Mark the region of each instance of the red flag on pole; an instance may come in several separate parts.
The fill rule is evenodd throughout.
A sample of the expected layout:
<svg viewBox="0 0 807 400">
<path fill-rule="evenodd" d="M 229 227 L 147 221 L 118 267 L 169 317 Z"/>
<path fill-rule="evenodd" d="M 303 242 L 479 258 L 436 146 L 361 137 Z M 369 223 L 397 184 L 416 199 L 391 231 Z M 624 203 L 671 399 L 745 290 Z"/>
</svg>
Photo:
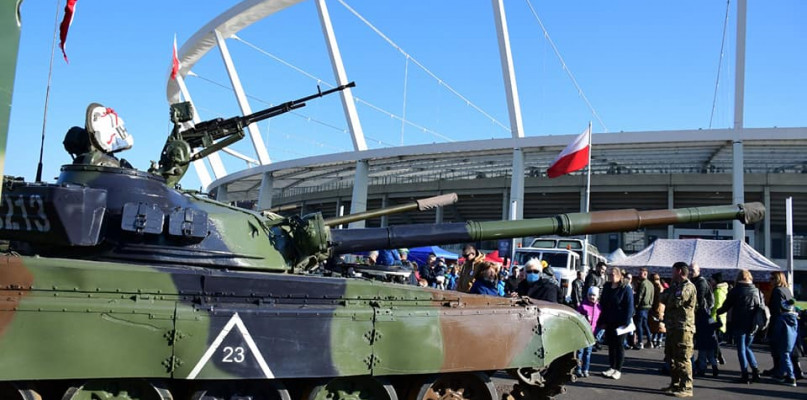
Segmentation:
<svg viewBox="0 0 807 400">
<path fill-rule="evenodd" d="M 590 148 L 590 126 L 582 133 L 560 153 L 547 170 L 547 177 L 553 178 L 567 174 L 581 169 L 588 165 Z"/>
<path fill-rule="evenodd" d="M 67 2 L 64 11 L 64 16 L 62 21 L 60 25 L 60 47 L 63 53 L 65 61 L 69 63 L 65 50 L 65 46 L 68 32 L 73 19 L 75 9 L 75 5 L 78 0 L 67 0 Z"/>
<path fill-rule="evenodd" d="M 181 66 L 178 57 L 177 52 L 177 48 L 176 35 L 175 35 L 173 43 L 172 63 L 171 76 L 171 80 L 175 80 L 178 72 L 179 72 Z"/>
</svg>

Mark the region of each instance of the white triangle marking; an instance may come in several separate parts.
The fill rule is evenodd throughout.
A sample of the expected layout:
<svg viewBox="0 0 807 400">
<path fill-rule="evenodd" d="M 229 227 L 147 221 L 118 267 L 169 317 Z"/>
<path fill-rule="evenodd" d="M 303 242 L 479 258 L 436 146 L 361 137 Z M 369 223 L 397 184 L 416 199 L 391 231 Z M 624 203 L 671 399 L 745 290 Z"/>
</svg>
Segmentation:
<svg viewBox="0 0 807 400">
<path fill-rule="evenodd" d="M 251 336 L 245 326 L 238 313 L 235 313 L 224 327 L 188 376 L 187 379 L 195 379 L 221 344 L 226 336 L 227 336 L 234 326 L 236 326 L 244 339 L 259 365 L 264 375 L 268 379 L 274 379 L 274 376 Z"/>
</svg>

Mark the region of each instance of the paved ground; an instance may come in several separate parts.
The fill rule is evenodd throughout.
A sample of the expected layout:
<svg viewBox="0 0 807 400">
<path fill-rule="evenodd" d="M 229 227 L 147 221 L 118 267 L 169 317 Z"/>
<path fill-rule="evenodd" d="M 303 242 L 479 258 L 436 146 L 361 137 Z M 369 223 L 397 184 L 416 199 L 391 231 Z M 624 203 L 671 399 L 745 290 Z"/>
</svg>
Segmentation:
<svg viewBox="0 0 807 400">
<path fill-rule="evenodd" d="M 616 400 L 655 399 L 665 396 L 658 390 L 670 384 L 669 376 L 661 375 L 658 371 L 662 364 L 663 349 L 628 350 L 620 381 L 601 377 L 599 373 L 608 368 L 607 347 L 592 354 L 591 377 L 582 378 L 567 386 L 567 393 L 557 397 L 558 400 L 575 399 L 602 399 L 608 397 Z M 737 400 L 766 398 L 807 400 L 807 380 L 798 380 L 798 387 L 786 386 L 763 376 L 761 382 L 748 385 L 733 382 L 740 377 L 736 351 L 733 346 L 722 349 L 727 364 L 720 366 L 720 375 L 716 378 L 711 378 L 711 371 L 703 378 L 696 378 L 694 384 L 695 398 L 708 399 L 726 399 Z M 755 354 L 761 370 L 771 368 L 772 362 L 767 346 L 754 346 Z M 498 386 L 508 380 L 497 376 L 494 380 Z M 802 358 L 802 367 L 807 363 L 807 359 Z"/>
</svg>

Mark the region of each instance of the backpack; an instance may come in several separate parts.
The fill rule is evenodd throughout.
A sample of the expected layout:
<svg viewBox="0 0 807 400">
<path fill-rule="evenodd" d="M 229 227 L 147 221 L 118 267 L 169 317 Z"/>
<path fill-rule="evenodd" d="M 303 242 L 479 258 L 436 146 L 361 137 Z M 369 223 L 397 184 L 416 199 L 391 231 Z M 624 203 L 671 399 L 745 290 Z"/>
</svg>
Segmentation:
<svg viewBox="0 0 807 400">
<path fill-rule="evenodd" d="M 764 299 L 761 293 L 758 289 L 757 291 L 760 302 L 756 307 L 754 311 L 753 317 L 752 328 L 754 333 L 758 333 L 764 331 L 768 327 L 770 320 L 770 312 L 769 308 L 765 304 Z"/>
</svg>

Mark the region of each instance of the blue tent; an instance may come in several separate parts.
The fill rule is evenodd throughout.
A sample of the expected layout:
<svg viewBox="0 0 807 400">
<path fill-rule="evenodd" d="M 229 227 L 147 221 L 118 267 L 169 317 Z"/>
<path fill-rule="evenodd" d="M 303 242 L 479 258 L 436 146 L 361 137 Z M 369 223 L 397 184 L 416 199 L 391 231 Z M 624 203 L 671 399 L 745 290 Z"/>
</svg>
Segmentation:
<svg viewBox="0 0 807 400">
<path fill-rule="evenodd" d="M 430 253 L 435 253 L 437 257 L 442 257 L 448 260 L 458 260 L 458 255 L 443 249 L 437 246 L 427 246 L 414 248 L 409 249 L 408 260 L 416 262 L 419 266 L 427 263 L 427 259 Z"/>
</svg>

